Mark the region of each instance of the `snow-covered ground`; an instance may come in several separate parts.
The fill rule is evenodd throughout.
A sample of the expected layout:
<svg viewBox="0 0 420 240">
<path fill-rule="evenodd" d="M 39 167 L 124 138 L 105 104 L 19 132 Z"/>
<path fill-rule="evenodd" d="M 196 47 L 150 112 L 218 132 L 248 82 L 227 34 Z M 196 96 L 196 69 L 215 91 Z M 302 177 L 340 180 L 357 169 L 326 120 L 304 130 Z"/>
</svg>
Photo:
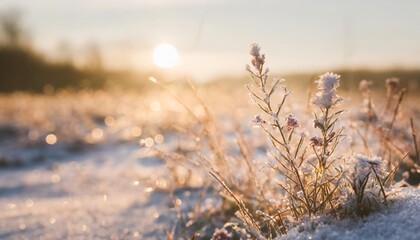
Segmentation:
<svg viewBox="0 0 420 240">
<path fill-rule="evenodd" d="M 378 240 L 382 239 L 397 240 L 413 240 L 420 239 L 420 223 L 419 219 L 420 209 L 420 189 L 412 188 L 403 188 L 397 190 L 393 196 L 391 201 L 387 207 L 380 211 L 372 214 L 364 218 L 350 219 L 346 219 L 339 221 L 328 219 L 318 219 L 303 223 L 290 231 L 288 235 L 278 238 L 283 240 L 290 239 L 344 239 L 348 240 L 365 239 Z"/>
<path fill-rule="evenodd" d="M 81 105 L 70 96 L 62 95 L 59 102 L 54 104 L 50 97 L 4 96 L 0 120 L 0 239 L 166 239 L 166 230 L 171 231 L 181 225 L 189 224 L 189 213 L 196 211 L 197 205 L 201 206 L 199 213 L 211 208 L 220 209 L 220 198 L 214 195 L 216 191 L 192 186 L 175 185 L 168 164 L 145 146 L 164 142 L 157 146 L 170 152 L 176 149 L 180 141 L 171 125 L 173 121 L 183 121 L 163 109 L 166 105 L 158 101 L 156 96 L 136 103 L 136 97 L 121 98 L 124 104 L 115 104 L 113 98 L 99 94 L 92 96 L 85 96 L 87 104 Z M 314 219 L 291 229 L 288 235 L 279 239 L 420 239 L 420 189 L 409 187 L 395 190 L 395 194 L 390 197 L 390 204 L 381 211 L 360 219 L 346 219 L 339 221 L 326 218 Z M 46 136 L 51 133 L 58 137 L 58 141 L 51 144 L 46 144 Z M 102 108 L 96 107 L 90 100 L 99 98 L 106 103 Z M 24 108 L 29 102 L 35 106 L 31 109 Z M 208 231 L 224 225 L 222 221 L 219 226 L 212 226 Z"/>
<path fill-rule="evenodd" d="M 171 231 L 179 225 L 179 214 L 188 212 L 200 203 L 212 206 L 215 197 L 210 194 L 201 199 L 202 189 L 189 186 L 179 186 L 175 189 L 168 189 L 171 185 L 170 173 L 163 160 L 156 156 L 148 147 L 161 145 L 170 152 L 174 145 L 168 129 L 173 121 L 185 120 L 178 118 L 170 118 L 165 115 L 180 108 L 170 103 L 164 106 L 160 97 L 134 94 L 81 93 L 72 94 L 64 93 L 53 96 L 18 94 L 0 97 L 0 188 L 0 239 L 163 239 L 166 235 L 166 230 Z M 52 141 L 48 140 L 48 135 L 53 135 Z"/>
<path fill-rule="evenodd" d="M 0 239 L 149 239 L 162 239 L 164 227 L 169 228 L 175 215 L 170 203 L 170 198 L 164 191 L 158 192 L 151 192 L 148 184 L 151 179 L 156 178 L 156 173 L 165 174 L 160 160 L 146 156 L 148 151 L 133 144 L 123 144 L 115 146 L 102 146 L 92 151 L 66 156 L 59 159 L 48 159 L 43 162 L 17 168 L 6 168 L 0 170 Z"/>
<path fill-rule="evenodd" d="M 22 167 L 12 167 L 0 169 L 0 239 L 164 239 L 166 229 L 170 230 L 176 223 L 177 212 L 172 203 L 173 197 L 166 191 L 153 189 L 151 182 L 165 176 L 166 172 L 163 161 L 150 155 L 150 151 L 135 144 L 123 144 L 109 146 L 99 146 L 95 149 L 77 154 L 67 155 Z M 328 219 L 317 219 L 299 226 L 291 230 L 288 235 L 279 239 L 420 239 L 420 223 L 418 216 L 420 212 L 420 189 L 410 188 L 402 188 L 395 192 L 388 207 L 363 219 L 346 219 L 338 222 Z M 178 192 L 178 197 L 184 205 L 198 204 L 192 195 L 198 192 L 193 189 L 184 189 Z"/>
</svg>

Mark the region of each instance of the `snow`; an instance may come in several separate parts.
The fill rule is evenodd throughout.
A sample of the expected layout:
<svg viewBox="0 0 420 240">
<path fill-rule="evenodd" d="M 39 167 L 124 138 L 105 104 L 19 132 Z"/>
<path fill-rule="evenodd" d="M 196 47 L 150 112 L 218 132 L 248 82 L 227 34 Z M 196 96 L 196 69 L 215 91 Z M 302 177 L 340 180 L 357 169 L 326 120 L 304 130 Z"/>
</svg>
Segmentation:
<svg viewBox="0 0 420 240">
<path fill-rule="evenodd" d="M 124 239 L 161 239 L 164 227 L 170 228 L 171 220 L 175 219 L 175 213 L 170 204 L 169 195 L 164 191 L 151 192 L 148 183 L 145 179 L 152 179 L 156 176 L 156 172 L 162 172 L 162 161 L 148 156 L 148 151 L 133 144 L 123 144 L 116 146 L 103 146 L 92 151 L 69 156 L 58 161 L 50 159 L 39 164 L 34 164 L 18 168 L 8 168 L 0 169 L 0 208 L 2 213 L 0 217 L 0 239 Z"/>
<path fill-rule="evenodd" d="M 173 138 L 169 131 L 174 121 L 179 121 L 184 119 L 166 117 L 172 112 L 163 108 L 177 109 L 172 100 L 167 104 L 158 109 L 152 108 L 153 103 L 163 100 L 153 94 L 145 95 L 121 93 L 83 92 L 70 94 L 64 92 L 54 96 L 23 94 L 0 95 L 0 136 L 0 239 L 161 239 L 166 237 L 165 230 L 171 231 L 180 225 L 179 215 L 189 212 L 200 203 L 203 210 L 214 207 L 218 199 L 211 193 L 206 193 L 203 199 L 199 198 L 203 190 L 189 186 L 179 186 L 172 188 L 171 176 L 164 160 L 156 156 L 150 149 L 139 143 L 147 139 L 161 148 L 171 152 L 178 142 L 178 137 Z M 58 138 L 57 142 L 50 145 L 45 142 L 45 135 L 54 133 Z M 159 139 L 155 136 L 159 136 L 163 143 L 159 145 Z M 100 134 L 93 134 L 99 130 Z"/>
<path fill-rule="evenodd" d="M 181 185 L 174 182 L 174 177 L 168 167 L 179 162 L 169 163 L 153 154 L 150 148 L 139 145 L 139 141 L 162 134 L 165 141 L 157 147 L 173 153 L 181 141 L 184 148 L 179 150 L 195 152 L 195 141 L 190 148 L 182 136 L 176 136 L 172 121 L 183 121 L 184 126 L 189 126 L 186 120 L 172 116 L 169 110 L 153 111 L 150 100 L 157 101 L 155 97 L 140 101 L 134 96 L 127 96 L 121 105 L 114 104 L 121 96 L 112 97 L 99 95 L 101 102 L 105 102 L 104 108 L 96 107 L 92 100 L 99 96 L 82 95 L 80 96 L 65 96 L 54 106 L 55 98 L 26 96 L 3 97 L 0 119 L 0 239 L 166 239 L 166 230 L 173 231 L 189 224 L 203 224 L 200 231 L 210 237 L 214 228 L 221 228 L 225 222 L 214 224 L 214 219 L 207 219 L 206 210 L 213 210 L 212 217 L 221 215 L 221 201 L 214 188 L 205 187 L 204 180 L 195 178 L 196 185 Z M 420 189 L 408 187 L 395 190 L 387 207 L 364 218 L 349 218 L 338 221 L 325 216 L 306 221 L 291 229 L 288 235 L 277 239 L 420 239 L 420 222 L 417 217 L 420 212 Z M 58 136 L 58 142 L 52 145 L 46 144 L 44 136 L 51 132 Z M 266 149 L 260 146 L 258 159 L 266 160 Z M 227 141 L 234 142 L 236 132 L 225 132 Z M 39 115 L 25 108 L 29 103 L 33 103 Z M 92 141 L 96 129 L 100 129 L 102 138 Z M 79 106 L 75 99 L 84 97 L 90 100 Z M 133 133 L 133 126 L 143 130 L 140 137 Z M 106 125 L 106 117 L 111 117 L 115 123 Z M 26 102 L 19 107 L 16 98 Z M 174 108 L 163 102 L 162 107 Z M 50 129 L 51 121 L 55 127 L 54 131 Z M 191 231 L 181 237 L 191 236 Z M 238 174 L 244 169 L 236 169 Z M 205 170 L 196 174 L 205 174 Z M 296 109 L 303 106 L 292 106 Z"/>
<path fill-rule="evenodd" d="M 326 218 L 320 218 L 307 222 L 301 224 L 290 231 L 288 235 L 278 238 L 278 240 L 295 239 L 346 239 L 350 240 L 359 239 L 373 239 L 377 240 L 384 239 L 391 239 L 395 240 L 400 239 L 420 239 L 420 222 L 418 216 L 420 212 L 420 189 L 416 188 L 403 188 L 396 191 L 392 197 L 389 205 L 380 211 L 372 214 L 364 218 L 350 219 L 346 219 L 339 221 Z"/>
<path fill-rule="evenodd" d="M 132 143 L 122 143 L 118 145 L 96 147 L 94 150 L 61 156 L 59 160 L 52 158 L 45 161 L 19 167 L 0 168 L 0 239 L 160 239 L 165 238 L 165 229 L 170 230 L 177 222 L 177 212 L 172 203 L 172 196 L 166 191 L 152 188 L 151 180 L 155 180 L 166 175 L 163 161 L 152 155 L 149 150 Z M 400 188 L 391 198 L 391 203 L 381 211 L 360 219 L 346 219 L 339 221 L 321 218 L 306 222 L 290 230 L 289 234 L 278 239 L 420 239 L 420 222 L 417 217 L 420 212 L 420 189 L 410 188 Z M 175 193 L 183 204 L 181 208 L 187 208 L 197 202 L 194 196 L 200 189 L 180 188 Z"/>
</svg>

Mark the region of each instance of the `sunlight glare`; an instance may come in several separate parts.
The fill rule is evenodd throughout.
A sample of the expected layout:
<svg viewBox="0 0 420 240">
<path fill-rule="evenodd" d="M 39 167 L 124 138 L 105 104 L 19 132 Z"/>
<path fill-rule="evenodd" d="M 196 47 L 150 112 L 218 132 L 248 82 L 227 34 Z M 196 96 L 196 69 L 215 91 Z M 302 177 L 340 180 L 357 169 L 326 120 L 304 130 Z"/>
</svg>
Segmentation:
<svg viewBox="0 0 420 240">
<path fill-rule="evenodd" d="M 45 139 L 46 143 L 50 145 L 54 145 L 57 141 L 57 139 L 56 135 L 52 134 L 48 134 Z"/>
<path fill-rule="evenodd" d="M 175 47 L 169 44 L 160 44 L 155 47 L 155 48 L 153 52 L 153 61 L 156 66 L 163 68 L 170 68 L 175 67 L 178 61 L 178 53 Z"/>
</svg>

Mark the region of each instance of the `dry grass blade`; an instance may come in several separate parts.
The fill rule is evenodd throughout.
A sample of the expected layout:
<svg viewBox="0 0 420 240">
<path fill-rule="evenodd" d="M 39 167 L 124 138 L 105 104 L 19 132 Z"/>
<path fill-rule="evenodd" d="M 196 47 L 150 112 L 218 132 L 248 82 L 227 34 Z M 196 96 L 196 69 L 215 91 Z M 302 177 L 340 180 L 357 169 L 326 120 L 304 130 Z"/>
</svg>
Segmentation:
<svg viewBox="0 0 420 240">
<path fill-rule="evenodd" d="M 409 154 L 410 153 L 406 153 L 403 158 L 399 161 L 398 165 L 394 167 L 384 179 L 383 181 L 383 185 L 386 187 L 390 187 L 396 173 L 400 167 L 402 163 Z"/>
<path fill-rule="evenodd" d="M 410 118 L 410 122 L 412 135 L 413 140 L 415 149 L 416 159 L 418 163 L 419 165 L 420 163 L 420 155 L 417 143 L 417 137 L 416 130 L 415 130 L 413 118 Z"/>
<path fill-rule="evenodd" d="M 400 108 L 401 103 L 403 99 L 404 95 L 406 91 L 406 89 L 402 89 L 396 106 L 394 110 L 393 117 L 389 128 L 389 132 L 388 133 L 392 132 L 396 117 Z"/>
<path fill-rule="evenodd" d="M 209 172 L 209 174 L 213 176 L 223 187 L 228 193 L 235 201 L 237 205 L 238 206 L 243 218 L 246 222 L 248 226 L 252 226 L 257 229 L 261 234 L 261 230 L 260 228 L 253 217 L 244 204 L 243 201 L 242 201 L 238 198 L 236 196 L 232 191 L 226 184 L 224 180 L 217 173 L 213 172 Z M 247 221 L 251 221 L 251 225 L 249 222 Z"/>
<path fill-rule="evenodd" d="M 165 233 L 167 237 L 168 240 L 173 240 L 173 237 L 171 233 L 166 229 L 165 228 Z"/>
</svg>

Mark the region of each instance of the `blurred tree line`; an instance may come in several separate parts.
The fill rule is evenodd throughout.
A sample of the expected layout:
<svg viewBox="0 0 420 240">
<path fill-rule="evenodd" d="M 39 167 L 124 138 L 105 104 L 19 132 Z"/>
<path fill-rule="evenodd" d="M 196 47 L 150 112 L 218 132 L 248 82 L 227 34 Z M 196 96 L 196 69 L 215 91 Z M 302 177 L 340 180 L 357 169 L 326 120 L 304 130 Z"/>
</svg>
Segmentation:
<svg viewBox="0 0 420 240">
<path fill-rule="evenodd" d="M 89 44 L 84 53 L 87 57 L 87 64 L 82 68 L 75 65 L 72 59 L 72 51 L 70 46 L 65 42 L 60 43 L 58 51 L 61 59 L 53 61 L 49 60 L 38 51 L 32 47 L 28 31 L 22 26 L 22 13 L 17 9 L 10 9 L 0 12 L 0 92 L 24 91 L 37 92 L 51 91 L 51 89 L 69 88 L 76 89 L 98 89 L 108 86 L 139 91 L 148 89 L 152 83 L 147 80 L 150 76 L 154 76 L 161 80 L 159 72 L 135 72 L 127 71 L 113 72 L 106 70 L 103 66 L 100 48 L 94 44 Z M 385 79 L 391 77 L 399 77 L 403 86 L 413 91 L 420 91 L 420 68 L 413 70 L 394 70 L 374 71 L 357 69 L 353 70 L 342 69 L 334 72 L 342 75 L 341 88 L 347 90 L 357 90 L 359 82 L 363 79 L 372 80 L 374 89 L 383 90 Z M 288 80 L 288 85 L 297 85 L 293 87 L 309 87 L 323 71 L 315 73 L 302 73 L 281 75 Z M 220 77 L 204 85 L 218 85 L 225 87 L 236 87 L 250 81 L 245 73 L 242 77 Z"/>
<path fill-rule="evenodd" d="M 21 22 L 22 16 L 21 12 L 17 9 L 9 9 L 0 13 L 0 92 L 25 91 L 38 92 L 42 92 L 46 86 L 50 89 L 69 88 L 77 89 L 90 88 L 94 89 L 103 87 L 106 81 L 104 72 L 101 63 L 101 58 L 99 50 L 94 44 L 90 49 L 90 65 L 82 69 L 75 66 L 69 58 L 62 61 L 49 61 L 38 52 L 31 47 L 29 37 Z"/>
</svg>

